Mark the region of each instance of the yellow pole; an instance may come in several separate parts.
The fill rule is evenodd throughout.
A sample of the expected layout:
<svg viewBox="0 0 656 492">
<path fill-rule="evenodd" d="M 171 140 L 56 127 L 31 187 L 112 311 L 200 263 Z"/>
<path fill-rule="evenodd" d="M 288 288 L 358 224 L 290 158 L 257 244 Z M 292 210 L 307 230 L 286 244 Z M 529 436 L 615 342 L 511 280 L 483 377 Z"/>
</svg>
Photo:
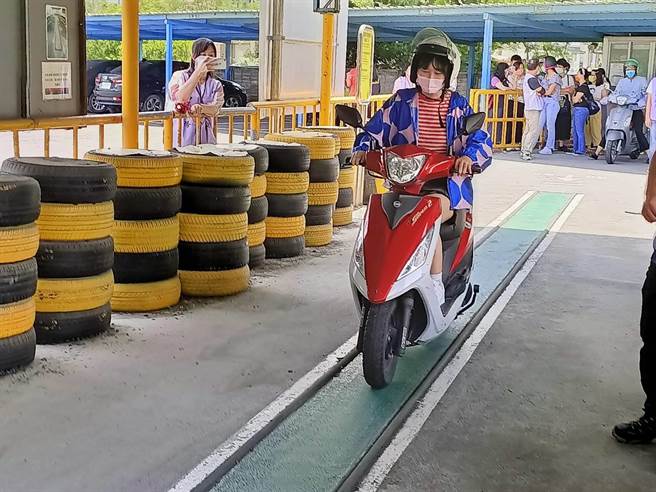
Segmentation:
<svg viewBox="0 0 656 492">
<path fill-rule="evenodd" d="M 322 54 L 322 71 L 320 101 L 320 126 L 331 126 L 331 107 L 330 103 L 332 94 L 333 70 L 334 36 L 335 18 L 335 14 L 331 13 L 323 14 L 323 31 Z"/>
<path fill-rule="evenodd" d="M 138 135 L 139 89 L 139 0 L 122 0 L 122 7 L 122 139 L 124 148 L 138 148 L 139 144 Z"/>
</svg>

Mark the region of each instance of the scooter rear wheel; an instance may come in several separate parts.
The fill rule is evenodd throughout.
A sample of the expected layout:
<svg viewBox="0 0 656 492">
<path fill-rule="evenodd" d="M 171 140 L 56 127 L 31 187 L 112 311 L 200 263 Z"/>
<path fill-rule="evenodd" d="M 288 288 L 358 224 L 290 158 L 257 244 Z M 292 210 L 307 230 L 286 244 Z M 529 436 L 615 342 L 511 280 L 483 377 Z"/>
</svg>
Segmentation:
<svg viewBox="0 0 656 492">
<path fill-rule="evenodd" d="M 383 304 L 370 306 L 367 312 L 364 328 L 362 349 L 363 357 L 363 371 L 366 382 L 374 389 L 382 389 L 392 382 L 398 360 L 398 345 L 401 327 L 399 318 L 396 314 L 397 301 L 391 301 Z"/>
<path fill-rule="evenodd" d="M 607 142 L 607 145 L 605 151 L 605 156 L 607 163 L 612 165 L 616 162 L 618 155 L 619 140 L 612 140 Z"/>
</svg>

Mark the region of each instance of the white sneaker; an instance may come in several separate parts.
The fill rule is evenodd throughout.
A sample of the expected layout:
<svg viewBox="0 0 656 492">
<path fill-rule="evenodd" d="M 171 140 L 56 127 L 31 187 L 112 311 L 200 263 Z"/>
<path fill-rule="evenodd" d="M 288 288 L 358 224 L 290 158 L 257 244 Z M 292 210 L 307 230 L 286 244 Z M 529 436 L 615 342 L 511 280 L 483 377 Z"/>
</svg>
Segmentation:
<svg viewBox="0 0 656 492">
<path fill-rule="evenodd" d="M 525 161 L 531 161 L 532 159 L 532 157 L 530 153 L 522 153 L 521 158 Z"/>
<path fill-rule="evenodd" d="M 552 155 L 553 153 L 554 152 L 550 149 L 545 147 L 539 151 L 539 154 L 544 155 Z"/>
<path fill-rule="evenodd" d="M 440 274 L 438 279 L 436 276 L 431 276 L 436 296 L 438 300 L 440 306 L 445 303 L 445 288 Z"/>
</svg>

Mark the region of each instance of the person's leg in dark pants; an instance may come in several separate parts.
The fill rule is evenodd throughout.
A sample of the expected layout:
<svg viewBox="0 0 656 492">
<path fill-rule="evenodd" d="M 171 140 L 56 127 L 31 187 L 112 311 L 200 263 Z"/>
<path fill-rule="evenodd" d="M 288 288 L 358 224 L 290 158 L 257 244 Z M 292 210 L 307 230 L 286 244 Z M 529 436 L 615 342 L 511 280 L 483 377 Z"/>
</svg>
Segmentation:
<svg viewBox="0 0 656 492">
<path fill-rule="evenodd" d="M 643 110 L 634 110 L 632 116 L 632 125 L 637 137 L 640 153 L 649 149 L 649 143 L 644 133 L 644 126 L 645 118 Z"/>
<path fill-rule="evenodd" d="M 616 425 L 613 431 L 613 436 L 619 441 L 625 443 L 648 443 L 656 438 L 656 265 L 652 262 L 649 267 L 642 291 L 642 307 L 640 325 L 640 333 L 643 344 L 640 354 L 640 371 L 642 387 L 646 395 L 644 410 L 644 415 L 635 421 Z"/>
</svg>

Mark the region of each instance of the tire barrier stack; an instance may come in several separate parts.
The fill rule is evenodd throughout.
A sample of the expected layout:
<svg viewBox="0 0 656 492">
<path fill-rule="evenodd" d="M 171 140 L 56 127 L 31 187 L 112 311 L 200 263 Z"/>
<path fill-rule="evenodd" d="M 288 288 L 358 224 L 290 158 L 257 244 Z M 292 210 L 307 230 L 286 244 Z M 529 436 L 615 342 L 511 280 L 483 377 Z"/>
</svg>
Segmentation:
<svg viewBox="0 0 656 492">
<path fill-rule="evenodd" d="M 305 145 L 309 149 L 310 157 L 308 196 L 308 209 L 305 216 L 305 245 L 312 247 L 324 246 L 332 242 L 333 230 L 333 209 L 337 201 L 338 187 L 339 162 L 336 156 L 336 139 L 332 134 L 323 133 L 298 131 L 269 136 L 268 138 L 285 142 L 293 142 Z"/>
<path fill-rule="evenodd" d="M 182 164 L 179 158 L 168 152 L 136 151 L 115 152 L 99 150 L 87 153 L 87 158 L 110 163 L 117 169 L 118 188 L 114 204 L 115 218 L 113 233 L 115 258 L 113 272 L 116 281 L 111 302 L 113 310 L 127 312 L 147 312 L 168 308 L 178 303 L 181 295 L 180 281 L 178 277 L 178 253 L 179 223 L 178 215 L 181 205 L 180 183 L 182 172 Z"/>
<path fill-rule="evenodd" d="M 254 143 L 265 148 L 269 155 L 269 169 L 266 174 L 267 186 L 266 195 L 268 202 L 268 215 L 266 219 L 265 240 L 266 257 L 279 259 L 296 257 L 304 254 L 305 244 L 305 215 L 308 209 L 308 197 L 307 193 L 309 185 L 310 150 L 305 146 L 295 143 L 282 142 L 269 140 L 260 140 Z"/>
<path fill-rule="evenodd" d="M 185 152 L 185 148 L 178 149 L 183 165 L 182 210 L 180 217 L 180 276 L 183 294 L 190 296 L 207 297 L 235 295 L 248 289 L 250 280 L 248 234 L 248 212 L 251 206 L 250 186 L 253 182 L 257 160 L 246 151 L 226 150 L 217 147 L 208 153 L 197 154 Z M 259 156 L 260 172 L 263 165 L 262 149 L 250 150 Z"/>
<path fill-rule="evenodd" d="M 353 129 L 345 127 L 304 127 L 302 130 L 317 131 L 329 133 L 339 138 L 339 145 L 340 149 L 338 157 L 339 159 L 339 192 L 337 201 L 333 216 L 333 223 L 335 227 L 350 225 L 353 221 L 354 190 L 355 184 L 355 170 L 350 163 L 350 159 L 356 136 Z"/>
<path fill-rule="evenodd" d="M 116 193 L 116 171 L 111 165 L 94 161 L 53 158 L 13 158 L 3 162 L 3 170 L 13 174 L 32 177 L 38 181 L 41 189 L 41 211 L 37 223 L 39 228 L 40 242 L 36 258 L 38 265 L 38 277 L 35 330 L 38 343 L 57 343 L 96 335 L 106 330 L 111 322 L 111 301 L 114 284 L 112 269 L 114 257 L 111 237 L 114 217 L 113 199 Z"/>
<path fill-rule="evenodd" d="M 34 256 L 37 251 L 39 242 L 38 229 L 35 222 L 39 215 L 40 191 L 38 183 L 30 178 L 0 173 L 0 372 L 30 364 L 34 360 L 36 347 L 36 337 L 34 329 L 35 313 L 35 295 L 37 288 L 37 264 Z"/>
</svg>

